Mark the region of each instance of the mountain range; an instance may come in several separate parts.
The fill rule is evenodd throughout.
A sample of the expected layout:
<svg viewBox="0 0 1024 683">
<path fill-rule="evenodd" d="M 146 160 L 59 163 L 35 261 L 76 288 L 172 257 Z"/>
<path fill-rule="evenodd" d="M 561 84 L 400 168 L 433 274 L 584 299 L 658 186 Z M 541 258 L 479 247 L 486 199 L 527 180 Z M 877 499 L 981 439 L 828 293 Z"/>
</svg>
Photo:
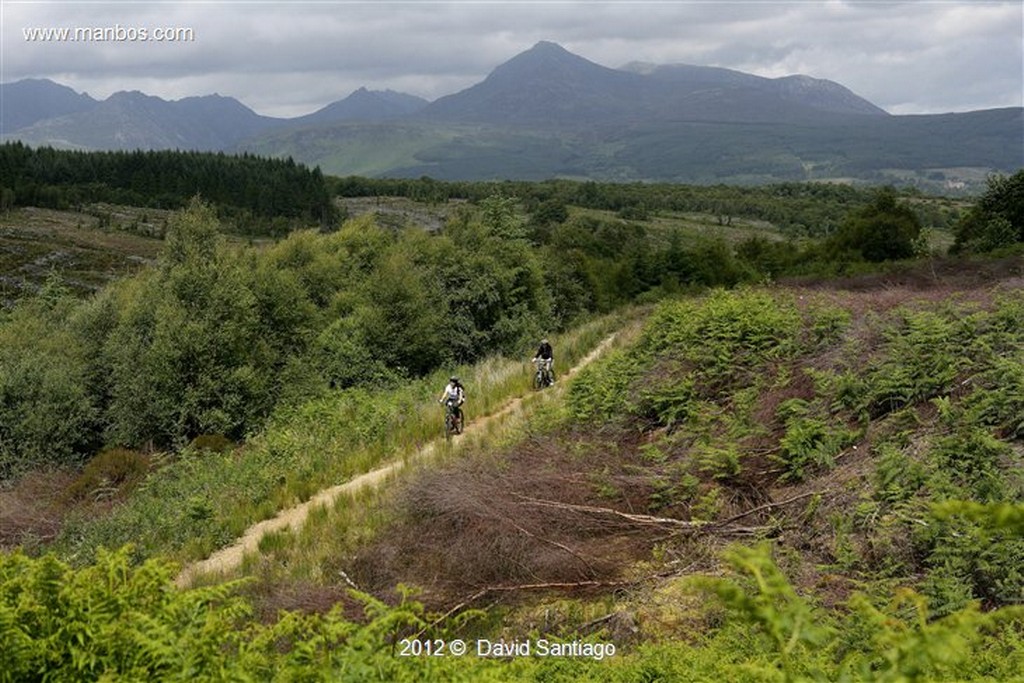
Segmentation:
<svg viewBox="0 0 1024 683">
<path fill-rule="evenodd" d="M 799 75 L 771 79 L 717 67 L 631 63 L 617 69 L 601 66 L 545 40 L 495 68 L 481 83 L 431 102 L 408 94 L 363 88 L 309 115 L 288 119 L 261 116 L 233 98 L 211 95 L 169 101 L 137 92 L 118 92 L 102 102 L 47 80 L 27 80 L 0 85 L 0 131 L 5 139 L 72 149 L 197 149 L 288 156 L 333 174 L 473 180 L 566 177 L 600 180 L 751 183 L 778 180 L 858 178 L 870 181 L 982 179 L 989 173 L 1013 171 L 1024 166 L 1024 108 L 1006 108 L 954 114 L 894 116 L 835 82 Z"/>
</svg>

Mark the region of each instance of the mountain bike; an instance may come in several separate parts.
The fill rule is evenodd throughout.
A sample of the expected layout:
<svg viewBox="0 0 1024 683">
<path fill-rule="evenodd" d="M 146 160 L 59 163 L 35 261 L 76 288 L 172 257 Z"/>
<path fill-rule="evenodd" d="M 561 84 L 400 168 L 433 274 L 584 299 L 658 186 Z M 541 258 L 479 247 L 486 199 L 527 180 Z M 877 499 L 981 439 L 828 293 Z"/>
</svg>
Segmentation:
<svg viewBox="0 0 1024 683">
<path fill-rule="evenodd" d="M 552 369 L 552 359 L 534 358 L 533 362 L 536 368 L 533 378 L 533 388 L 537 390 L 545 388 L 551 385 L 554 380 Z"/>
<path fill-rule="evenodd" d="M 454 435 L 462 434 L 463 422 L 463 417 L 456 400 L 447 400 L 444 402 L 445 408 L 445 415 L 444 422 L 445 436 L 449 441 Z"/>
</svg>

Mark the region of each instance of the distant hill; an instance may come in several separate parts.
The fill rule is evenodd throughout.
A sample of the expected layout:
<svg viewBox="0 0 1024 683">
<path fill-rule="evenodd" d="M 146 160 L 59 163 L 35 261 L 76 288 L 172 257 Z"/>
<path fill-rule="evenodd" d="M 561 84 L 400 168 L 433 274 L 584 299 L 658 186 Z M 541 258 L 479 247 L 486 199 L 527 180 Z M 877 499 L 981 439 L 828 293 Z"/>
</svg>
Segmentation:
<svg viewBox="0 0 1024 683">
<path fill-rule="evenodd" d="M 428 104 L 426 99 L 389 90 L 373 91 L 363 88 L 308 115 L 290 119 L 280 119 L 260 116 L 234 98 L 212 95 L 169 101 L 136 91 L 115 93 L 101 102 L 47 80 L 24 80 L 3 85 L 5 139 L 60 148 L 92 150 L 177 149 L 201 151 L 219 151 L 233 148 L 242 140 L 270 130 L 285 127 L 292 129 L 350 121 L 385 121 L 400 118 L 416 112 Z"/>
<path fill-rule="evenodd" d="M 62 116 L 42 120 L 19 130 L 9 137 L 34 145 L 50 145 L 61 148 L 97 150 L 146 150 L 177 149 L 211 151 L 227 149 L 241 140 L 280 124 L 280 120 L 260 116 L 233 98 L 211 95 L 168 101 L 136 91 L 117 93 L 87 109 Z"/>
<path fill-rule="evenodd" d="M 357 160 L 365 167 L 400 148 L 403 154 L 392 159 L 401 163 L 374 174 L 381 177 L 418 177 L 426 175 L 443 180 L 517 179 L 538 180 L 555 177 L 625 182 L 658 181 L 703 184 L 757 184 L 781 181 L 854 180 L 879 184 L 915 185 L 938 190 L 955 187 L 983 189 L 987 172 L 1011 173 L 1024 166 L 1020 144 L 1014 144 L 1024 126 L 1023 110 L 1015 108 L 921 117 L 886 116 L 855 122 L 804 124 L 685 121 L 667 125 L 662 122 L 561 133 L 555 130 L 448 124 L 416 127 L 382 124 L 368 127 L 332 126 L 318 133 L 330 137 L 337 145 L 318 150 L 318 139 L 284 132 L 247 142 L 247 147 L 268 155 L 270 140 L 277 141 L 276 155 L 307 149 L 312 158 L 295 155 L 333 175 L 364 174 L 349 162 Z M 401 147 L 368 144 L 370 140 L 394 142 Z"/>
<path fill-rule="evenodd" d="M 576 178 L 606 181 L 656 181 L 747 184 L 787 180 L 833 179 L 917 185 L 931 189 L 983 187 L 988 172 L 1011 172 L 1024 165 L 1024 117 L 1020 108 L 925 116 L 894 116 L 837 83 L 804 75 L 770 79 L 723 68 L 632 63 L 618 70 L 597 65 L 551 42 L 541 42 L 494 69 L 481 83 L 436 101 L 400 120 L 333 124 L 314 131 L 286 127 L 245 141 L 239 148 L 270 155 L 290 155 L 333 174 L 415 178 L 424 175 L 447 180 Z"/>
<path fill-rule="evenodd" d="M 723 119 L 755 121 L 773 117 L 783 121 L 785 116 L 795 116 L 803 109 L 805 115 L 824 112 L 843 114 L 889 115 L 884 110 L 835 82 L 802 75 L 795 75 L 771 79 L 723 68 L 680 64 L 670 65 L 646 65 L 633 63 L 622 68 L 646 76 L 651 90 L 660 96 L 659 107 L 675 106 L 695 114 L 701 107 L 707 112 L 714 106 L 714 113 L 719 120 Z"/>
<path fill-rule="evenodd" d="M 653 181 L 750 184 L 786 180 L 834 180 L 918 185 L 927 189 L 981 188 L 991 172 L 1012 172 L 1024 166 L 1024 108 L 1012 108 L 940 115 L 894 116 L 837 83 L 804 75 L 767 78 L 723 68 L 679 64 L 661 65 L 633 62 L 617 69 L 598 65 L 545 40 L 497 67 L 480 83 L 432 102 L 407 94 L 363 88 L 309 115 L 290 119 L 262 118 L 232 98 L 209 96 L 169 102 L 139 93 L 120 93 L 80 110 L 36 121 L 6 136 L 32 144 L 89 149 L 179 149 L 245 151 L 317 165 L 329 174 L 383 177 L 433 177 L 446 180 L 537 179 L 560 177 L 606 181 Z M 29 104 L 14 102 L 11 111 L 31 110 Z"/>
<path fill-rule="evenodd" d="M 86 94 L 79 94 L 70 88 L 45 79 L 26 79 L 14 83 L 0 84 L 0 134 L 12 132 L 46 119 L 53 118 L 88 110 L 98 103 Z"/>
<path fill-rule="evenodd" d="M 434 121 L 526 125 L 630 124 L 639 122 L 697 120 L 759 122 L 819 121 L 829 114 L 888 116 L 886 112 L 834 82 L 802 76 L 768 79 L 726 69 L 682 65 L 619 69 L 605 68 L 573 54 L 553 43 L 541 42 L 495 69 L 484 81 L 458 93 L 441 98 L 421 111 L 415 118 Z"/>
<path fill-rule="evenodd" d="M 363 87 L 355 91 L 346 98 L 332 103 L 310 114 L 288 120 L 289 126 L 313 125 L 343 121 L 377 121 L 397 118 L 417 112 L 429 104 L 425 99 L 415 96 L 390 90 L 372 91 Z"/>
</svg>

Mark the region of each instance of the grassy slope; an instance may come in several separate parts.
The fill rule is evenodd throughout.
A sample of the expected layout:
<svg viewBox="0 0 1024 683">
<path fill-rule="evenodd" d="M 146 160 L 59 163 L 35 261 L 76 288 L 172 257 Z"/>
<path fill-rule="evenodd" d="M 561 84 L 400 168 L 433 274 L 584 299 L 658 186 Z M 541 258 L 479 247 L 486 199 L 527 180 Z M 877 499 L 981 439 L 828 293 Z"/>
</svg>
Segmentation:
<svg viewBox="0 0 1024 683">
<path fill-rule="evenodd" d="M 425 150 L 444 144 L 457 137 L 458 131 L 441 127 L 427 128 L 410 125 L 388 124 L 349 124 L 337 127 L 318 127 L 268 135 L 247 145 L 245 150 L 262 155 L 276 157 L 293 157 L 311 166 L 319 166 L 325 173 L 342 176 L 355 175 L 373 177 L 394 168 L 419 164 L 418 155 Z"/>
<path fill-rule="evenodd" d="M 281 157 L 288 156 L 339 175 L 355 174 L 415 177 L 427 174 L 437 179 L 460 180 L 573 178 L 623 182 L 653 180 L 707 184 L 857 178 L 874 182 L 883 177 L 942 192 L 946 178 L 931 175 L 939 172 L 977 188 L 983 186 L 986 173 L 1019 165 L 1020 153 L 1005 144 L 1021 126 L 1019 108 L 932 117 L 869 117 L 835 125 L 794 126 L 778 124 L 703 122 L 650 123 L 627 127 L 565 131 L 519 128 L 393 123 L 376 124 L 348 123 L 272 134 L 246 142 L 247 150 Z M 937 147 L 935 139 L 942 139 L 946 144 Z"/>
</svg>

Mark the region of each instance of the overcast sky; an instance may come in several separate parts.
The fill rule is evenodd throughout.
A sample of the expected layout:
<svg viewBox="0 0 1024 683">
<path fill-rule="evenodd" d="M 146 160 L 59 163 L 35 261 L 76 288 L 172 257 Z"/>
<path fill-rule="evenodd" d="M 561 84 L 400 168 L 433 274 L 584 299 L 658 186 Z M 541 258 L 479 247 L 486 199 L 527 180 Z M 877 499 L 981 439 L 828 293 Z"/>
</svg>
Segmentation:
<svg viewBox="0 0 1024 683">
<path fill-rule="evenodd" d="M 46 77 L 102 99 L 119 90 L 139 90 L 168 99 L 211 93 L 233 96 L 263 115 L 292 116 L 308 113 L 359 88 L 399 90 L 432 100 L 480 82 L 498 65 L 542 40 L 553 41 L 580 56 L 609 68 L 633 61 L 721 66 L 769 77 L 800 74 L 836 81 L 893 114 L 934 113 L 1024 105 L 1024 4 L 1019 0 L 993 2 L 921 0 L 886 2 L 867 0 L 576 2 L 541 0 L 454 2 L 404 1 L 237 2 L 233 0 L 181 2 L 70 2 L 1 0 L 0 81 Z M 193 32 L 191 42 L 47 42 L 26 40 L 26 30 L 52 27 L 117 28 L 128 30 L 175 28 Z"/>
</svg>

